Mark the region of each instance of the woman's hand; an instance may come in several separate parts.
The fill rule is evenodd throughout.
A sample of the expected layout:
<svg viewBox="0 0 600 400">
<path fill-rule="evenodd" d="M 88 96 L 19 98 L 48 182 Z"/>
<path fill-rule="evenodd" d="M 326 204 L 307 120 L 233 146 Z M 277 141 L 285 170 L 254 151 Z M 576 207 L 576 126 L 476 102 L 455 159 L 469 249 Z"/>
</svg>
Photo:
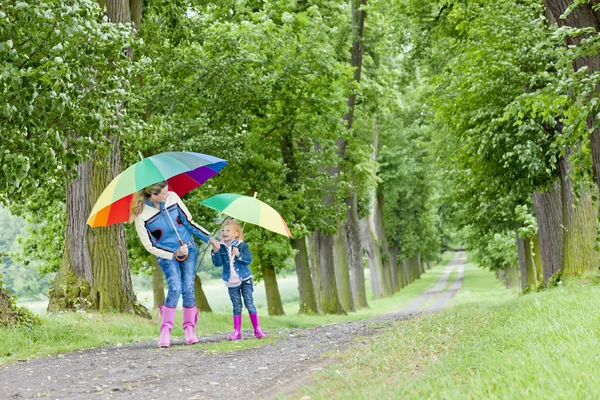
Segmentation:
<svg viewBox="0 0 600 400">
<path fill-rule="evenodd" d="M 175 254 L 180 257 L 188 254 L 188 246 L 186 245 L 182 245 L 177 251 Z"/>
<path fill-rule="evenodd" d="M 239 257 L 240 253 L 238 247 L 234 247 L 233 246 L 232 251 L 233 256 Z"/>
<path fill-rule="evenodd" d="M 213 247 L 213 252 L 217 252 L 220 248 L 220 243 L 215 239 L 211 237 L 209 240 L 209 245 L 210 243 Z"/>
</svg>

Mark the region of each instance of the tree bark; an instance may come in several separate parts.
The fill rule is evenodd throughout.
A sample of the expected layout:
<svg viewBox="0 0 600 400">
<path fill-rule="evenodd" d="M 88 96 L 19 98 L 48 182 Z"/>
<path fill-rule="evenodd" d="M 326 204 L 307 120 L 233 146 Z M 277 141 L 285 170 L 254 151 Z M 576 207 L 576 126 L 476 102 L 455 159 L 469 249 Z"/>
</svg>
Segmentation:
<svg viewBox="0 0 600 400">
<path fill-rule="evenodd" d="M 529 284 L 527 272 L 527 262 L 526 260 L 527 256 L 527 252 L 525 247 L 525 243 L 524 239 L 520 238 L 516 232 L 516 241 L 520 271 L 521 283 L 521 291 L 525 292 L 529 289 Z"/>
<path fill-rule="evenodd" d="M 156 257 L 152 256 L 151 258 L 152 272 L 153 299 L 154 309 L 158 309 L 164 302 L 166 298 L 165 294 L 164 285 L 164 276 L 161 269 Z"/>
<path fill-rule="evenodd" d="M 596 271 L 600 265 L 600 259 L 594 247 L 596 242 L 597 232 L 598 208 L 592 200 L 592 188 L 585 186 L 579 188 L 580 197 L 577 206 L 575 206 L 573 182 L 569 175 L 571 170 L 568 160 L 569 151 L 567 150 L 564 156 L 559 159 L 560 167 L 563 204 L 564 248 L 562 277 L 570 277 L 577 276 L 588 270 Z"/>
<path fill-rule="evenodd" d="M 539 236 L 539 234 L 535 234 L 531 239 L 532 250 L 532 254 L 535 271 L 536 277 L 536 287 L 540 287 L 543 280 L 543 265 L 541 257 L 541 246 Z"/>
<path fill-rule="evenodd" d="M 519 270 L 518 266 L 514 264 L 509 264 L 511 265 L 506 265 L 504 269 L 504 273 L 505 283 L 508 288 L 511 288 L 519 286 Z"/>
<path fill-rule="evenodd" d="M 347 248 L 347 256 L 349 268 L 351 285 L 351 291 L 353 299 L 353 303 L 356 309 L 364 308 L 368 307 L 366 291 L 363 256 L 363 251 L 360 239 L 360 229 L 356 194 L 353 193 L 345 199 L 346 205 L 346 223 L 344 227 L 344 231 L 346 236 Z"/>
<path fill-rule="evenodd" d="M 195 275 L 194 288 L 195 292 L 194 292 L 196 304 L 198 311 L 203 312 L 212 313 L 212 310 L 210 306 L 206 296 L 203 290 L 202 284 L 199 275 Z"/>
<path fill-rule="evenodd" d="M 333 247 L 333 235 L 329 235 L 318 230 L 312 235 L 311 248 L 314 255 L 313 262 L 313 275 L 314 279 L 315 293 L 320 311 L 327 314 L 345 314 L 343 309 L 339 300 L 336 282 L 333 255 L 332 251 Z"/>
<path fill-rule="evenodd" d="M 348 248 L 345 237 L 344 224 L 340 223 L 337 231 L 334 237 L 334 263 L 336 283 L 340 302 L 343 308 L 346 313 L 356 311 L 354 305 L 350 280 L 350 275 L 347 254 Z"/>
<path fill-rule="evenodd" d="M 306 238 L 294 238 L 290 240 L 292 248 L 296 250 L 295 260 L 296 272 L 298 280 L 299 300 L 299 314 L 318 314 L 318 310 L 311 273 Z"/>
<path fill-rule="evenodd" d="M 406 286 L 413 282 L 414 279 L 411 272 L 411 266 L 410 259 L 405 257 L 402 261 L 402 267 L 404 279 L 404 282 L 405 286 Z"/>
<path fill-rule="evenodd" d="M 535 192 L 533 195 L 533 203 L 537 221 L 540 246 L 540 253 L 542 261 L 542 281 L 544 286 L 547 286 L 550 279 L 562 269 L 563 261 L 563 237 L 564 235 L 562 225 L 562 198 L 560 182 L 556 182 L 551 190 L 547 192 Z"/>
<path fill-rule="evenodd" d="M 536 266 L 534 260 L 533 253 L 532 238 L 528 238 L 524 240 L 525 259 L 527 274 L 527 280 L 530 291 L 536 291 L 538 287 L 538 284 Z"/>
<path fill-rule="evenodd" d="M 362 246 L 367 258 L 367 263 L 370 273 L 372 293 L 375 299 L 385 297 L 383 283 L 384 278 L 383 273 L 383 269 L 381 263 L 381 257 L 379 253 L 379 245 L 375 243 L 371 235 L 368 222 L 366 218 L 360 219 L 361 233 L 363 239 Z"/>
<path fill-rule="evenodd" d="M 389 248 L 389 254 L 390 260 L 392 267 L 391 266 L 392 271 L 395 271 L 397 282 L 397 287 L 396 292 L 404 287 L 404 280 L 402 270 L 402 265 L 398 266 L 398 261 L 399 247 L 393 246 Z"/>
<path fill-rule="evenodd" d="M 93 229 L 87 227 L 86 222 L 94 200 L 98 198 L 104 189 L 121 169 L 119 138 L 113 138 L 108 165 L 92 162 L 84 164 L 79 168 L 80 176 L 67 186 L 67 227 L 65 248 L 61 267 L 50 290 L 50 299 L 48 310 L 52 312 L 67 309 L 89 309 L 105 312 L 112 311 L 133 312 L 146 317 L 150 317 L 144 306 L 136 304 L 136 297 L 132 287 L 129 265 L 127 257 L 124 229 L 121 224 Z"/>
<path fill-rule="evenodd" d="M 268 315 L 273 316 L 285 315 L 283 308 L 280 294 L 276 277 L 276 273 L 274 268 L 272 265 L 268 265 L 266 262 L 259 258 L 262 273 L 265 287 L 268 311 Z"/>
</svg>

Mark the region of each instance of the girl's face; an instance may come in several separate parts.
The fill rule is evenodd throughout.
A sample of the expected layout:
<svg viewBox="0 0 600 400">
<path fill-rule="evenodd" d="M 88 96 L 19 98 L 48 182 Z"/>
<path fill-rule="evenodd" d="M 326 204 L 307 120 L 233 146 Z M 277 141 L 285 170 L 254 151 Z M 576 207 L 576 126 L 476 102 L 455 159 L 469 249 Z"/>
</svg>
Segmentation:
<svg viewBox="0 0 600 400">
<path fill-rule="evenodd" d="M 149 200 L 150 202 L 155 203 L 162 203 L 166 202 L 168 195 L 168 186 L 165 186 L 158 194 L 154 194 L 150 195 Z"/>
<path fill-rule="evenodd" d="M 221 229 L 221 237 L 225 242 L 229 242 L 238 237 L 240 235 L 237 231 L 233 226 L 228 224 L 228 225 L 223 226 Z"/>
</svg>

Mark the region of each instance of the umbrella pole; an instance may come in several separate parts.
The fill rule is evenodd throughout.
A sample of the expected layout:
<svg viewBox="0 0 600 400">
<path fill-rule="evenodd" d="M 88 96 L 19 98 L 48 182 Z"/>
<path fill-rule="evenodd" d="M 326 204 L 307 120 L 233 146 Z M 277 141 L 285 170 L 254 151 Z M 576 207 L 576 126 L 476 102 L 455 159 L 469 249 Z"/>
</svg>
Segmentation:
<svg viewBox="0 0 600 400">
<path fill-rule="evenodd" d="M 165 209 L 166 212 L 169 220 L 179 240 L 180 245 L 183 246 L 184 244 L 174 224 L 168 211 L 168 210 Z M 186 254 L 185 256 L 179 257 L 176 255 L 175 254 L 175 259 L 181 262 L 181 261 L 185 261 L 187 259 L 188 255 Z"/>
</svg>

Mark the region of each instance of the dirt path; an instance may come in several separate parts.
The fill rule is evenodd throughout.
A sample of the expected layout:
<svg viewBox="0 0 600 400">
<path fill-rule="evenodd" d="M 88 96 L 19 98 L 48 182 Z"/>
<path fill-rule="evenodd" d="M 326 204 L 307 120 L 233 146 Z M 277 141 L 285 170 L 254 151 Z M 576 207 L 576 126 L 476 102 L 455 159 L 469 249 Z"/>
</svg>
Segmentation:
<svg viewBox="0 0 600 400">
<path fill-rule="evenodd" d="M 311 373 L 333 362 L 332 358 L 323 357 L 324 353 L 344 349 L 354 343 L 354 339 L 362 337 L 366 340 L 401 319 L 413 318 L 418 312 L 438 310 L 461 288 L 465 257 L 457 254 L 435 286 L 422 294 L 410 304 L 397 312 L 362 321 L 330 324 L 308 329 L 285 329 L 266 331 L 271 336 L 277 336 L 278 341 L 260 347 L 228 353 L 206 354 L 201 343 L 216 343 L 225 340 L 224 334 L 200 337 L 201 344 L 189 347 L 178 341 L 169 349 L 158 349 L 155 342 L 143 342 L 121 346 L 107 346 L 14 363 L 0 368 L 0 397 L 13 399 L 45 397 L 53 399 L 86 399 L 93 398 L 136 399 L 224 399 L 233 397 L 253 399 L 273 398 L 282 393 L 290 393 L 311 377 Z M 447 278 L 456 267 L 458 275 L 447 291 L 442 291 L 447 285 Z M 434 301 L 432 306 L 420 308 L 423 304 Z M 244 331 L 245 337 L 251 337 L 251 331 Z"/>
</svg>

